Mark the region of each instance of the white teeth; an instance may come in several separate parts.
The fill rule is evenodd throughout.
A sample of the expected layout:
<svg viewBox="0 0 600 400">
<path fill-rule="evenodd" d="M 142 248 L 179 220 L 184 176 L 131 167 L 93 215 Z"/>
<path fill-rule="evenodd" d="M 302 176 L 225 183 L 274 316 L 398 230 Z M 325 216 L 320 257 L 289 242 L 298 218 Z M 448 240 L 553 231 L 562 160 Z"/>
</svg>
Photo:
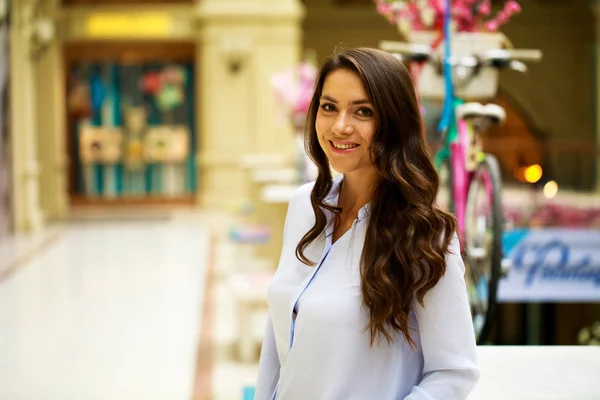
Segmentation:
<svg viewBox="0 0 600 400">
<path fill-rule="evenodd" d="M 342 149 L 350 149 L 355 148 L 359 146 L 358 144 L 348 145 L 340 144 L 333 142 L 331 142 L 335 148 Z"/>
</svg>

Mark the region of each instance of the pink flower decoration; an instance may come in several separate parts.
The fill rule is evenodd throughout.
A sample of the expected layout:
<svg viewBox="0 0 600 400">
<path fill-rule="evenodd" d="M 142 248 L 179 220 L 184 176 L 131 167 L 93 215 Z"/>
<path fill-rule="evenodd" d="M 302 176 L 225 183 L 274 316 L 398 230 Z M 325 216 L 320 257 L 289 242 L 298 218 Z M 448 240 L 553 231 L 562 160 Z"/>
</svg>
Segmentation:
<svg viewBox="0 0 600 400">
<path fill-rule="evenodd" d="M 481 14 L 486 16 L 490 14 L 491 12 L 491 7 L 489 1 L 489 0 L 481 3 L 478 7 L 478 12 Z"/>
<path fill-rule="evenodd" d="M 386 15 L 391 13 L 392 11 L 391 5 L 384 3 L 379 3 L 377 6 L 377 12 L 383 15 Z"/>
<path fill-rule="evenodd" d="M 441 31 L 445 6 L 445 0 L 373 0 L 376 5 L 377 12 L 384 16 L 391 23 L 397 25 L 401 22 L 408 26 L 409 30 L 432 30 Z M 520 12 L 521 8 L 516 0 L 509 0 L 505 3 L 504 10 L 493 19 L 486 22 L 481 20 L 491 14 L 491 0 L 452 0 L 451 9 L 452 22 L 458 31 L 467 32 L 474 32 L 483 30 L 492 31 L 497 31 L 501 25 L 507 23 L 512 15 Z"/>
<path fill-rule="evenodd" d="M 488 31 L 492 32 L 496 32 L 498 30 L 499 26 L 498 22 L 495 20 L 490 20 L 485 23 L 485 27 Z"/>
<path fill-rule="evenodd" d="M 291 115 L 293 117 L 306 115 L 312 99 L 313 89 L 317 75 L 317 69 L 309 63 L 301 62 L 297 69 L 283 71 L 272 76 L 271 81 L 271 85 L 274 89 L 278 97 Z"/>
<path fill-rule="evenodd" d="M 296 86 L 293 72 L 291 70 L 287 70 L 276 74 L 272 76 L 271 81 L 271 85 L 275 90 L 277 95 L 284 104 L 288 106 L 293 105 L 297 96 L 297 86 Z"/>
<path fill-rule="evenodd" d="M 519 13 L 521 12 L 521 8 L 519 4 L 516 1 L 512 0 L 510 1 L 508 1 L 505 5 L 505 10 L 509 15 Z"/>
</svg>

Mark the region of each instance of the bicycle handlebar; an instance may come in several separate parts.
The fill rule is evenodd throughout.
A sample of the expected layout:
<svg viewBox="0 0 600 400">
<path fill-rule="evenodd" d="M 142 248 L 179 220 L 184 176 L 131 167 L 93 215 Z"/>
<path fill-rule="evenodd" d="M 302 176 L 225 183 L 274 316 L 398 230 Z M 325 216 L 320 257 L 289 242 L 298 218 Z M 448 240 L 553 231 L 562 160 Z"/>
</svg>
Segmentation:
<svg viewBox="0 0 600 400">
<path fill-rule="evenodd" d="M 539 49 L 491 49 L 483 52 L 477 55 L 456 57 L 451 57 L 449 61 L 452 66 L 476 67 L 509 68 L 523 72 L 527 71 L 527 67 L 522 61 L 533 62 L 541 61 L 542 53 Z M 382 50 L 399 55 L 401 60 L 403 55 L 407 55 L 409 60 L 414 60 L 427 61 L 436 64 L 441 64 L 440 56 L 436 56 L 435 61 L 431 47 L 427 45 L 385 40 L 380 42 L 379 46 Z"/>
<path fill-rule="evenodd" d="M 509 60 L 522 61 L 537 62 L 542 59 L 542 54 L 541 50 L 535 49 L 492 49 L 494 50 L 489 50 L 483 53 L 483 58 L 488 60 L 502 58 Z"/>
</svg>

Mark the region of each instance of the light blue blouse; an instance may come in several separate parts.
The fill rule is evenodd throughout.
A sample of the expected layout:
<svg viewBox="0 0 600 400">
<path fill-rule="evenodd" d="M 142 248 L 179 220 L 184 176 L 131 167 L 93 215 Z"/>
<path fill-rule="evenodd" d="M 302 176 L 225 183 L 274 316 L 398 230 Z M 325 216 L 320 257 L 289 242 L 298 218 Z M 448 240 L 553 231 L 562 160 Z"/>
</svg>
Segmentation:
<svg viewBox="0 0 600 400">
<path fill-rule="evenodd" d="M 297 244 L 314 223 L 314 215 L 310 202 L 313 183 L 298 188 L 290 203 L 286 219 L 282 252 L 278 269 L 268 289 L 269 316 L 261 354 L 255 400 L 444 400 L 465 399 L 480 377 L 476 362 L 476 347 L 464 277 L 464 265 L 460 256 L 458 240 L 454 237 L 448 254 L 446 273 L 425 296 L 425 308 L 414 300 L 409 323 L 417 348 L 413 351 L 401 334 L 396 334 L 393 342 L 389 343 L 384 339 L 370 347 L 370 333 L 364 329 L 369 320 L 369 313 L 362 304 L 359 264 L 368 220 L 368 205 L 361 209 L 350 230 L 332 244 L 332 224 L 328 224 L 327 232 L 308 247 L 306 253 L 309 259 L 319 262 L 312 268 L 297 260 L 295 253 Z M 343 176 L 339 174 L 326 201 L 336 206 Z M 294 308 L 298 315 L 293 318 Z"/>
</svg>

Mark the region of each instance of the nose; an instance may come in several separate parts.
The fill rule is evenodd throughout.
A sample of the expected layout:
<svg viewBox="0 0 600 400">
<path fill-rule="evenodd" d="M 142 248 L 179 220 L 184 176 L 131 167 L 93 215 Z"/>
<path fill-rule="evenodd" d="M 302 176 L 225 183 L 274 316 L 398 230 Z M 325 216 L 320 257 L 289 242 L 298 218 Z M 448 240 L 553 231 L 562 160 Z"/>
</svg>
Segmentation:
<svg viewBox="0 0 600 400">
<path fill-rule="evenodd" d="M 338 115 L 332 127 L 332 132 L 337 135 L 349 135 L 353 133 L 353 127 L 351 123 L 350 117 L 348 115 L 346 111 L 341 111 Z"/>
</svg>

